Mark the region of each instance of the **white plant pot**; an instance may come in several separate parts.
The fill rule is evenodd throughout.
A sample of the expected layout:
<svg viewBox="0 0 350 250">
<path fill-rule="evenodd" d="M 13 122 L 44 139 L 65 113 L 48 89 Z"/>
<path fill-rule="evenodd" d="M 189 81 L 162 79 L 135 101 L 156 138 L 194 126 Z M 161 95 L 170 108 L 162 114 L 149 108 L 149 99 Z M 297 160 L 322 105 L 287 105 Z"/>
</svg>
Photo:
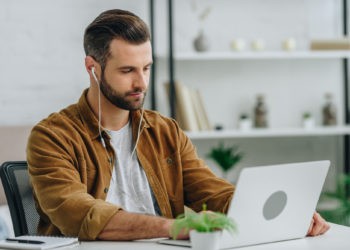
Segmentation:
<svg viewBox="0 0 350 250">
<path fill-rule="evenodd" d="M 243 131 L 250 130 L 252 127 L 252 123 L 251 119 L 242 119 L 239 121 L 239 125 L 238 126 L 240 130 L 245 130 Z"/>
<path fill-rule="evenodd" d="M 190 237 L 192 248 L 192 249 L 197 250 L 218 250 L 219 248 L 219 244 L 220 244 L 219 240 L 222 232 L 221 231 L 209 232 L 198 232 L 194 230 L 190 230 Z"/>
<path fill-rule="evenodd" d="M 303 127 L 306 129 L 313 129 L 315 126 L 315 122 L 314 118 L 307 118 L 303 120 Z"/>
</svg>

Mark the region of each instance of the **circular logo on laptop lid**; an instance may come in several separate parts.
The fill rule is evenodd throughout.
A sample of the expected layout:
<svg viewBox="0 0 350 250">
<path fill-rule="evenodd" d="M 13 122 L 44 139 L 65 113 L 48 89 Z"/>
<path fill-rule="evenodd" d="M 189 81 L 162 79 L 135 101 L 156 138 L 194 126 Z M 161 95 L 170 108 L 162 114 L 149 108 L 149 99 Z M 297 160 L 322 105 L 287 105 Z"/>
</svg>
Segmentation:
<svg viewBox="0 0 350 250">
<path fill-rule="evenodd" d="M 266 220 L 271 220 L 275 218 L 281 214 L 285 207 L 287 203 L 287 194 L 283 191 L 277 191 L 270 195 L 269 197 L 266 201 L 263 208 L 263 215 Z"/>
</svg>

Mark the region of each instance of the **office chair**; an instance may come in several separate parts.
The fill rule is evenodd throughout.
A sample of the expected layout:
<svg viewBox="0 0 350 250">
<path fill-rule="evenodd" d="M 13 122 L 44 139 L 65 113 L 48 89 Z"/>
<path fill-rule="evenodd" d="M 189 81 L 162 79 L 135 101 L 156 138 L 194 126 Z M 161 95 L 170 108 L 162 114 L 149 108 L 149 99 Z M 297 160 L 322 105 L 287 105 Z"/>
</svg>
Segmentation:
<svg viewBox="0 0 350 250">
<path fill-rule="evenodd" d="M 0 168 L 0 175 L 2 183 L 7 200 L 10 212 L 14 230 L 15 236 L 26 235 L 36 235 L 37 231 L 37 227 L 39 220 L 39 215 L 36 210 L 35 204 L 32 191 L 32 187 L 30 183 L 29 178 L 27 162 L 23 161 L 10 161 L 2 164 Z"/>
</svg>

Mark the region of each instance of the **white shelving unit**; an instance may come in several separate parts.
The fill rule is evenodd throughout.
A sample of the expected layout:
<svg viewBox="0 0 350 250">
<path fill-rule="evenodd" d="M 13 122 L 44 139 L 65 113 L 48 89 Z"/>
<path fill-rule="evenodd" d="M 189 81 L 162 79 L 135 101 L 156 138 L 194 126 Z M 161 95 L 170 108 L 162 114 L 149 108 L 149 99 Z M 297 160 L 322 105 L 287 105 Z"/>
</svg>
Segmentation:
<svg viewBox="0 0 350 250">
<path fill-rule="evenodd" d="M 269 162 L 269 158 L 283 161 L 284 157 L 293 160 L 306 160 L 325 156 L 333 159 L 336 165 L 342 165 L 347 173 L 349 162 L 347 155 L 349 145 L 350 125 L 346 125 L 348 121 L 348 97 L 344 94 L 348 86 L 348 71 L 346 67 L 350 54 L 350 50 L 309 50 L 309 42 L 321 36 L 338 38 L 346 33 L 339 27 L 345 23 L 338 20 L 342 18 L 340 11 L 345 5 L 341 3 L 325 4 L 321 5 L 320 11 L 316 11 L 313 5 L 319 6 L 317 1 L 303 5 L 301 2 L 289 4 L 291 11 L 281 14 L 277 10 L 286 6 L 270 1 L 271 7 L 262 6 L 260 1 L 253 2 L 264 11 L 248 10 L 245 1 L 236 2 L 237 6 L 255 16 L 248 19 L 238 11 L 234 12 L 234 18 L 227 21 L 220 17 L 230 15 L 229 7 L 223 8 L 224 4 L 212 1 L 213 9 L 212 15 L 217 23 L 215 27 L 208 21 L 205 25 L 205 33 L 209 39 L 210 49 L 205 52 L 196 52 L 190 46 L 197 28 L 189 23 L 193 14 L 187 11 L 182 19 L 177 19 L 177 25 L 173 30 L 171 8 L 169 8 L 169 31 L 169 55 L 158 54 L 157 59 L 168 60 L 170 82 L 179 81 L 201 91 L 212 125 L 222 125 L 223 130 L 205 131 L 185 131 L 196 146 L 200 155 L 204 156 L 208 149 L 219 140 L 232 139 L 232 143 L 239 142 L 251 158 L 246 161 L 255 165 L 255 161 Z M 251 117 L 253 95 L 257 93 L 265 94 L 269 111 L 269 128 L 244 130 L 236 129 L 239 114 L 246 113 Z M 322 96 L 328 92 L 332 93 L 337 110 L 338 126 L 322 127 Z M 261 35 L 267 45 L 264 51 L 255 51 L 249 46 L 241 51 L 230 50 L 230 39 L 240 37 L 249 43 Z M 284 51 L 278 42 L 285 38 L 289 27 L 298 43 L 295 51 Z M 311 129 L 297 127 L 303 111 L 310 111 L 314 116 L 317 126 Z M 222 32 L 217 31 L 221 25 L 228 25 L 232 25 L 232 29 Z M 170 104 L 171 115 L 175 113 L 175 98 Z M 329 13 L 329 20 L 325 15 L 324 22 L 320 22 L 320 13 Z M 263 13 L 270 10 L 277 14 L 269 16 Z M 188 5 L 176 2 L 177 6 L 183 7 Z M 181 39 L 172 38 L 175 32 Z M 255 30 L 253 34 L 243 29 Z M 274 37 L 274 30 L 281 32 Z M 281 24 L 275 25 L 278 20 L 282 20 Z M 174 39 L 177 47 L 172 47 Z M 232 38 L 228 33 L 232 32 Z M 282 141 L 283 146 L 278 145 Z M 285 152 L 296 152 L 290 154 Z M 282 94 L 278 95 L 279 90 Z"/>
<path fill-rule="evenodd" d="M 212 52 L 192 52 L 180 53 L 173 55 L 176 62 L 187 61 L 213 61 L 217 60 L 220 61 L 225 60 L 229 61 L 236 60 L 278 60 L 301 59 L 337 59 L 350 58 L 350 50 L 333 50 L 317 51 L 307 50 L 299 51 L 234 51 Z M 316 136 L 339 135 L 350 135 L 350 126 L 337 126 L 335 127 L 316 127 L 312 129 L 297 128 L 263 129 L 252 129 L 248 131 L 236 130 L 231 129 L 219 131 L 209 131 L 187 132 L 187 135 L 192 139 L 198 140 L 203 139 L 213 139 L 236 138 L 282 137 L 299 136 Z M 166 59 L 166 56 L 159 56 L 160 59 Z"/>
<path fill-rule="evenodd" d="M 311 129 L 301 128 L 271 128 L 261 129 L 239 130 L 221 130 L 213 131 L 185 132 L 189 137 L 194 140 L 214 139 L 241 138 L 258 138 L 281 137 L 293 137 L 324 136 L 350 135 L 350 126 L 333 126 L 331 127 L 316 127 Z"/>
<path fill-rule="evenodd" d="M 234 60 L 270 60 L 309 59 L 337 59 L 350 58 L 350 51 L 346 50 L 336 50 L 314 51 L 309 50 L 299 51 L 294 51 L 234 51 L 212 52 L 195 52 L 179 53 L 174 55 L 174 59 L 178 62 L 185 61 L 206 61 L 225 60 L 229 61 Z M 249 130 L 227 129 L 214 131 L 198 131 L 196 132 L 190 131 L 185 132 L 190 138 L 194 140 L 240 138 L 258 138 L 281 137 L 289 137 L 328 136 L 333 136 L 350 135 L 350 126 L 340 126 L 322 127 L 318 126 L 311 129 L 306 129 L 301 127 L 297 128 L 275 128 L 257 129 L 253 128 Z M 166 58 L 161 56 L 158 58 Z"/>
<path fill-rule="evenodd" d="M 307 50 L 303 51 L 256 51 L 258 52 L 250 51 L 234 51 L 212 52 L 196 52 L 180 53 L 175 55 L 174 59 L 178 61 L 185 61 L 208 60 L 229 60 L 260 59 L 264 60 L 271 59 L 331 59 L 350 58 L 350 51 L 346 50 L 338 50 L 316 51 L 312 51 Z"/>
</svg>

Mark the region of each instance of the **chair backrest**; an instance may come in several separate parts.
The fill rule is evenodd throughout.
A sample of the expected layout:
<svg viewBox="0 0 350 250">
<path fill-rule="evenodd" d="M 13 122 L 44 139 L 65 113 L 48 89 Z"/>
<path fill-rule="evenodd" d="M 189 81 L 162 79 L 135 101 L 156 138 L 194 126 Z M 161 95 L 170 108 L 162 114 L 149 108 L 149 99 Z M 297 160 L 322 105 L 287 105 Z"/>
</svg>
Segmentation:
<svg viewBox="0 0 350 250">
<path fill-rule="evenodd" d="M 33 235 L 37 234 L 37 227 L 39 220 L 39 215 L 36 209 L 32 191 L 32 187 L 30 183 L 29 178 L 27 162 L 23 161 L 12 161 L 3 163 L 0 168 L 0 175 L 2 183 L 9 207 L 14 230 L 15 236 L 26 235 Z"/>
</svg>

